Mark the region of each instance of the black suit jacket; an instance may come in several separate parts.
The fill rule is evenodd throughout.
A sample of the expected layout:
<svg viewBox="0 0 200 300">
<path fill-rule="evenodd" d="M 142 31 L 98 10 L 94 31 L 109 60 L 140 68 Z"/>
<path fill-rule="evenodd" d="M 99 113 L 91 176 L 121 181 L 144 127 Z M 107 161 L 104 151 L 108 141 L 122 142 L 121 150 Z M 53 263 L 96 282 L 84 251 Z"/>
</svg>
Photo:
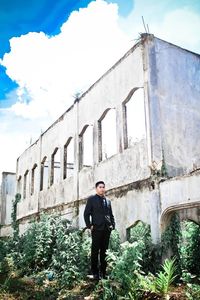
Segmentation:
<svg viewBox="0 0 200 300">
<path fill-rule="evenodd" d="M 94 229 L 99 230 L 103 230 L 105 227 L 110 228 L 111 225 L 113 230 L 115 227 L 115 222 L 114 217 L 112 211 L 111 202 L 110 200 L 100 196 L 96 194 L 97 195 L 91 196 L 88 198 L 84 212 L 84 217 L 87 228 L 90 228 L 93 224 Z M 102 199 L 106 199 L 106 203 L 104 204 Z"/>
</svg>

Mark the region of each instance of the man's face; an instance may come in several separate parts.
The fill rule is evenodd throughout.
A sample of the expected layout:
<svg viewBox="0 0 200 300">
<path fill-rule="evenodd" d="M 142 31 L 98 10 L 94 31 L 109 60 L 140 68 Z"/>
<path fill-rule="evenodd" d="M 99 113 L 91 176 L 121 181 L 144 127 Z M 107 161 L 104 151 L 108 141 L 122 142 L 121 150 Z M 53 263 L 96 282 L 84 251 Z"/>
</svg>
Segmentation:
<svg viewBox="0 0 200 300">
<path fill-rule="evenodd" d="M 105 185 L 103 184 L 99 184 L 96 189 L 96 193 L 101 196 L 103 196 L 105 193 Z"/>
</svg>

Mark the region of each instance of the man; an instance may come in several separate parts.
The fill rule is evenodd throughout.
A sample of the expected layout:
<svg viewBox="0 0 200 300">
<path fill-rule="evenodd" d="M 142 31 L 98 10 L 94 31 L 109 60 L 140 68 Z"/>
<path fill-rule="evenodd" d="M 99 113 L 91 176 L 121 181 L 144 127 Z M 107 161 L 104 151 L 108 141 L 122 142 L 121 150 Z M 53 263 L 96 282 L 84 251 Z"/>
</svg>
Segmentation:
<svg viewBox="0 0 200 300">
<path fill-rule="evenodd" d="M 96 195 L 92 196 L 88 198 L 84 213 L 84 217 L 86 225 L 91 231 L 92 238 L 91 257 L 91 269 L 94 279 L 106 278 L 106 265 L 107 267 L 106 258 L 106 251 L 108 248 L 109 240 L 111 231 L 115 228 L 115 223 L 110 200 L 106 199 L 105 194 L 105 184 L 103 181 L 99 181 L 95 184 L 96 190 Z M 100 254 L 100 269 L 99 271 L 98 260 Z"/>
</svg>

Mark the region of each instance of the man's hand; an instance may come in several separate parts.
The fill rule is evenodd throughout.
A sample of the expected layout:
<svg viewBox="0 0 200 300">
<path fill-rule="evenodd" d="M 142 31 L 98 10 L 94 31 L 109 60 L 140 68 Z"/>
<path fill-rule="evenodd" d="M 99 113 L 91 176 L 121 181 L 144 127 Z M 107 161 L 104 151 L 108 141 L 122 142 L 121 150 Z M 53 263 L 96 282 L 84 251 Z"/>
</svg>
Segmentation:
<svg viewBox="0 0 200 300">
<path fill-rule="evenodd" d="M 92 232 L 93 228 L 93 225 L 91 225 L 90 229 Z"/>
</svg>

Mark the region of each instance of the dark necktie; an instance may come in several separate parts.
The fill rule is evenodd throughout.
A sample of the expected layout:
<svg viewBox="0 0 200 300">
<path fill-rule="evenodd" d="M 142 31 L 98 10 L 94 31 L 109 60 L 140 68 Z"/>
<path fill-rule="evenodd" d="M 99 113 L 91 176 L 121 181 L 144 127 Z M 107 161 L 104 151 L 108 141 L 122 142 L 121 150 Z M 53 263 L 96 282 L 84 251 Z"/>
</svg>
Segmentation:
<svg viewBox="0 0 200 300">
<path fill-rule="evenodd" d="M 105 210 L 107 206 L 107 203 L 105 198 L 103 198 L 103 206 Z"/>
</svg>

